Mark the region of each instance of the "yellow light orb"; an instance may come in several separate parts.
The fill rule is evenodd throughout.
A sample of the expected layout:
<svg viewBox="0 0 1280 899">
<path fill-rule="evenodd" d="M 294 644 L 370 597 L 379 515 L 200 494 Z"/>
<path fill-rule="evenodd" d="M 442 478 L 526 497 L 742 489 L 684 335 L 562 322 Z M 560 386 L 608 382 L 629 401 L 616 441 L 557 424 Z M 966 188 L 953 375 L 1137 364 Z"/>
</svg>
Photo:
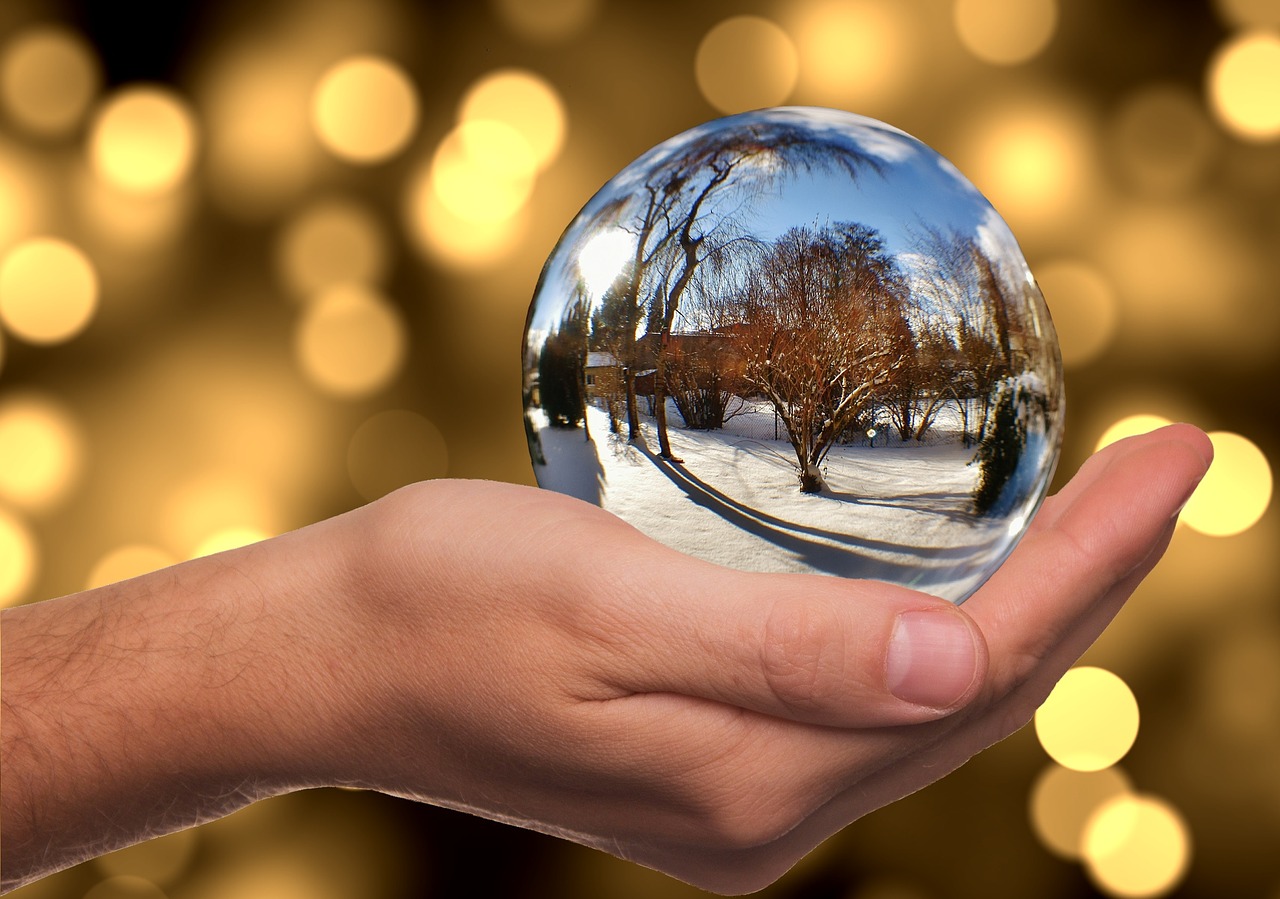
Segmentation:
<svg viewBox="0 0 1280 899">
<path fill-rule="evenodd" d="M 370 212 L 356 203 L 342 200 L 323 200 L 309 207 L 294 218 L 283 231 L 277 246 L 277 267 L 283 280 L 296 296 L 307 298 L 337 284 L 348 282 L 375 284 L 384 276 L 387 260 L 386 238 L 382 226 Z"/>
<path fill-rule="evenodd" d="M 405 147 L 416 129 L 419 116 L 419 102 L 413 83 L 398 65 L 382 57 L 363 55 L 344 59 L 332 66 L 318 82 L 311 103 L 312 124 L 321 143 L 333 154 L 346 161 L 358 164 L 372 164 L 391 158 Z"/>
<path fill-rule="evenodd" d="M 34 233 L 39 216 L 41 192 L 38 188 L 38 180 L 26 158 L 26 154 L 16 151 L 0 138 L 0 254 L 16 240 Z"/>
<path fill-rule="evenodd" d="M 266 492 L 256 483 L 238 471 L 210 471 L 191 478 L 173 489 L 162 504 L 160 520 L 166 546 L 174 550 L 182 558 L 191 558 L 212 534 L 249 527 L 261 533 L 279 533 L 283 528 L 280 513 Z"/>
<path fill-rule="evenodd" d="M 79 124 L 100 86 L 101 76 L 97 59 L 91 47 L 79 36 L 65 29 L 53 26 L 38 26 L 20 34 L 9 43 L 0 59 L 0 95 L 14 120 L 32 133 L 49 136 L 66 134 Z"/>
<path fill-rule="evenodd" d="M 1280 28 L 1280 0 L 1215 0 L 1214 5 L 1222 19 L 1229 25 L 1240 28 Z"/>
<path fill-rule="evenodd" d="M 519 132 L 503 122 L 488 120 L 468 120 L 461 123 L 442 141 L 433 158 L 431 175 L 434 191 L 440 202 L 457 218 L 479 224 L 498 222 L 510 219 L 524 207 L 532 194 L 536 168 L 532 150 Z"/>
<path fill-rule="evenodd" d="M 192 558 L 204 557 L 226 551 L 243 547 L 269 539 L 272 535 L 258 528 L 241 526 L 235 526 L 221 529 L 211 534 L 199 543 L 191 554 Z"/>
<path fill-rule="evenodd" d="M 1082 852 L 1089 877 L 1103 891 L 1116 897 L 1152 897 L 1164 894 L 1176 887 L 1184 875 L 1190 861 L 1190 836 L 1183 818 L 1169 803 L 1155 797 L 1129 794 L 1116 797 L 1101 806 L 1086 824 Z"/>
<path fill-rule="evenodd" d="M 307 379 L 326 393 L 341 397 L 365 396 L 384 388 L 399 372 L 407 347 L 407 334 L 400 314 L 392 305 L 372 291 L 361 286 L 348 284 L 331 288 L 306 307 L 294 339 L 296 356 Z"/>
<path fill-rule="evenodd" d="M 1170 419 L 1159 415 L 1147 413 L 1138 413 L 1124 417 L 1107 428 L 1100 437 L 1095 447 L 1095 452 L 1111 444 L 1128 437 L 1149 433 L 1173 423 Z"/>
<path fill-rule="evenodd" d="M 448 466 L 448 447 L 442 434 L 430 420 L 415 412 L 397 409 L 381 412 L 366 420 L 352 435 L 348 452 L 348 470 L 353 484 L 362 497 L 371 501 L 410 483 L 445 476 Z"/>
<path fill-rule="evenodd" d="M 1058 12 L 1056 0 L 956 0 L 953 9 L 954 22 L 959 38 L 968 51 L 985 62 L 1001 65 L 1013 65 L 1025 62 L 1039 54 L 1048 44 L 1056 29 Z"/>
<path fill-rule="evenodd" d="M 433 162 L 420 167 L 410 181 L 405 196 L 404 215 L 406 228 L 420 250 L 435 261 L 455 269 L 479 270 L 503 259 L 516 249 L 527 230 L 526 217 L 523 209 L 512 217 L 487 221 L 474 221 L 457 215 L 444 204 L 436 190 Z"/>
<path fill-rule="evenodd" d="M 564 141 L 567 118 L 563 101 L 553 85 L 535 73 L 520 69 L 502 69 L 486 75 L 469 88 L 460 103 L 458 117 L 460 123 L 479 121 L 500 122 L 518 132 L 523 141 L 519 151 L 522 156 L 526 144 L 537 169 L 545 169 L 557 158 Z"/>
<path fill-rule="evenodd" d="M 1092 361 L 1104 352 L 1114 336 L 1117 322 L 1117 303 L 1111 287 L 1095 268 L 1077 261 L 1060 260 L 1036 269 L 1036 278 L 1049 305 L 1060 345 L 1064 366 L 1082 366 Z"/>
<path fill-rule="evenodd" d="M 787 31 L 794 36 L 799 62 L 799 87 L 807 102 L 858 109 L 857 103 L 874 103 L 898 94 L 906 76 L 911 53 L 916 47 L 911 23 L 900 6 L 861 0 L 809 0 L 805 3 L 790 5 Z"/>
<path fill-rule="evenodd" d="M 79 429 L 69 413 L 61 404 L 42 396 L 19 394 L 0 399 L 0 497 L 27 511 L 38 512 L 52 508 L 64 500 L 78 479 L 83 464 L 83 441 Z"/>
<path fill-rule="evenodd" d="M 98 280 L 93 266 L 83 252 L 71 244 L 56 238 L 41 237 L 26 240 L 14 246 L 0 261 L 0 321 L 17 337 L 34 344 L 53 344 L 65 341 L 79 334 L 88 324 L 96 309 L 98 298 Z"/>
<path fill-rule="evenodd" d="M 86 581 L 86 590 L 129 579 L 170 566 L 179 560 L 161 548 L 143 544 L 128 544 L 111 551 L 105 555 L 94 564 Z"/>
<path fill-rule="evenodd" d="M 507 26 L 523 37 L 538 42 L 550 42 L 566 40 L 581 32 L 597 12 L 598 0 L 494 0 L 493 5 Z"/>
<path fill-rule="evenodd" d="M 35 580 L 39 562 L 39 554 L 35 538 L 25 523 L 4 509 L 0 507 L 0 607 L 13 605 L 21 601 Z"/>
<path fill-rule="evenodd" d="M 1102 668 L 1085 666 L 1071 669 L 1062 678 L 1035 714 L 1034 721 L 1035 732 L 1043 748 L 1060 765 L 1078 771 L 1097 771 L 1116 763 L 1128 752 L 1137 736 L 1139 721 L 1138 704 L 1131 690 L 1120 677 Z"/>
<path fill-rule="evenodd" d="M 695 76 L 699 89 L 712 106 L 724 113 L 734 113 L 782 104 L 796 87 L 799 70 L 799 56 L 793 40 L 779 25 L 760 16 L 742 15 L 725 19 L 711 29 L 703 38 L 696 53 Z"/>
<path fill-rule="evenodd" d="M 1246 32 L 1230 40 L 1220 48 L 1209 64 L 1207 75 L 1210 106 L 1222 124 L 1235 135 L 1250 141 L 1265 142 L 1280 136 L 1280 93 L 1275 89 L 1280 80 L 1280 36 L 1268 31 Z"/>
<path fill-rule="evenodd" d="M 110 98 L 96 115 L 89 143 L 89 158 L 95 173 L 105 182 L 126 192 L 144 194 L 157 194 L 172 190 L 185 180 L 193 167 L 197 144 L 197 126 L 186 102 L 167 88 L 147 85 L 138 85 L 121 90 Z"/>
<path fill-rule="evenodd" d="M 131 877 L 140 878 L 157 885 L 167 885 L 173 883 L 189 868 L 194 856 L 201 831 L 196 827 L 172 833 L 109 853 L 94 860 L 93 866 L 109 877 Z"/>
<path fill-rule="evenodd" d="M 1218 136 L 1202 108 L 1198 97 L 1181 85 L 1159 84 L 1138 91 L 1126 98 L 1117 112 L 1111 128 L 1110 143 L 1119 168 L 1137 187 L 1154 192 L 1168 193 L 1193 186 L 1205 171 L 1218 148 Z"/>
<path fill-rule="evenodd" d="M 1268 507 L 1273 487 L 1273 476 L 1266 456 L 1251 440 L 1236 433 L 1217 431 L 1209 433 L 1215 455 L 1211 467 L 1182 513 L 1181 521 L 1198 532 L 1213 536 L 1232 536 L 1243 532 L 1257 523 Z"/>
<path fill-rule="evenodd" d="M 1052 763 L 1044 769 L 1033 786 L 1029 803 L 1030 818 L 1036 835 L 1049 850 L 1066 859 L 1075 860 L 1081 858 L 1085 826 L 1092 814 L 1106 802 L 1130 791 L 1130 781 L 1123 771 L 1115 767 L 1089 772 L 1081 772 Z"/>
</svg>

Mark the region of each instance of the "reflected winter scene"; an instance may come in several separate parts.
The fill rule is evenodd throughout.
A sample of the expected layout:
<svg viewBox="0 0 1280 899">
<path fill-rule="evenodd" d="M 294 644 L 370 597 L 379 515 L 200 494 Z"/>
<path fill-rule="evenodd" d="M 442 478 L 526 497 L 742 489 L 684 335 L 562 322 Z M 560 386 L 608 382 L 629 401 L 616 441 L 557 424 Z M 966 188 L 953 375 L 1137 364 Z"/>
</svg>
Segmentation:
<svg viewBox="0 0 1280 899">
<path fill-rule="evenodd" d="M 524 418 L 538 484 L 601 505 L 657 539 L 694 556 L 745 570 L 813 572 L 894 582 L 962 602 L 1009 554 L 1047 491 L 1061 440 L 1062 378 L 1056 339 L 1042 296 L 1009 229 L 988 202 L 950 163 L 922 143 L 883 123 L 834 110 L 783 107 L 705 123 L 654 148 L 602 187 L 569 226 L 544 268 L 530 310 L 524 343 Z"/>
</svg>

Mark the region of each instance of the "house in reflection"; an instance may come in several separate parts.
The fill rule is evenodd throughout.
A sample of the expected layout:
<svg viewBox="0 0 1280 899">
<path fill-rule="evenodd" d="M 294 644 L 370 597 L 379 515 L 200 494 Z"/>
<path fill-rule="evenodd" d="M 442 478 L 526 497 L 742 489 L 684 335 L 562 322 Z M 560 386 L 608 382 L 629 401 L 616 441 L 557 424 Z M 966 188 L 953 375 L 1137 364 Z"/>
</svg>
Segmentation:
<svg viewBox="0 0 1280 899">
<path fill-rule="evenodd" d="M 587 352 L 584 369 L 586 393 L 588 401 L 618 397 L 622 390 L 622 369 L 618 359 L 611 352 Z"/>
</svg>

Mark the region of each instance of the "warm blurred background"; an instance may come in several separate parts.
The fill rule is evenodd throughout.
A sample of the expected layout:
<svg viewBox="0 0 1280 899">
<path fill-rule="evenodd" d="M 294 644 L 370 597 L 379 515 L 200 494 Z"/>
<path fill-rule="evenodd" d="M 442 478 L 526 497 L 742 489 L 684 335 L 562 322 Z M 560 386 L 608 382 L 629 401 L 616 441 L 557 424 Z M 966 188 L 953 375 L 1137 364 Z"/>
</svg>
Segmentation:
<svg viewBox="0 0 1280 899">
<path fill-rule="evenodd" d="M 839 106 L 889 121 L 938 148 L 989 196 L 1018 236 L 1059 324 L 1070 408 L 1059 482 L 1103 440 L 1177 418 L 1212 430 L 1220 458 L 1158 571 L 1031 726 L 936 786 L 846 828 L 768 892 L 767 896 L 896 899 L 1178 895 L 1280 898 L 1280 541 L 1270 495 L 1280 436 L 1280 1 L 1052 0 L 500 0 L 422 4 L 401 0 L 239 0 L 167 4 L 0 0 L 0 605 L 36 601 L 277 533 L 342 511 L 412 480 L 450 475 L 532 482 L 521 423 L 519 337 L 541 264 L 572 215 L 608 177 L 654 143 L 722 112 L 786 103 Z M 150 897 L 189 899 L 337 899 L 341 897 L 683 897 L 701 894 L 658 875 L 555 840 L 378 795 L 324 790 L 261 804 L 222 821 L 80 866 L 16 893 L 24 899 Z"/>
</svg>

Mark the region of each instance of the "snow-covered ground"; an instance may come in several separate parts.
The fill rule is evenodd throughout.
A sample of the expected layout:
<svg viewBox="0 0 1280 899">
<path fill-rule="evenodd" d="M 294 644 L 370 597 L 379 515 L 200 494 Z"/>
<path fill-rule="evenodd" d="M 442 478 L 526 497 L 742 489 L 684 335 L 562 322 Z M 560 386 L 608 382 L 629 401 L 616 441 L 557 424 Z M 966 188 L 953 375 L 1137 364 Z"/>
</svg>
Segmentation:
<svg viewBox="0 0 1280 899">
<path fill-rule="evenodd" d="M 874 444 L 835 446 L 827 458 L 824 472 L 830 491 L 822 494 L 801 494 L 791 443 L 772 439 L 772 410 L 758 406 L 715 431 L 685 430 L 673 407 L 669 416 L 669 434 L 678 465 L 657 457 L 657 437 L 651 419 L 643 424 L 647 447 L 629 442 L 623 434 L 609 434 L 607 413 L 588 406 L 589 443 L 581 429 L 553 429 L 535 418 L 547 464 L 534 466 L 540 485 L 604 506 L 649 535 L 694 556 L 743 570 L 812 572 L 879 579 L 914 587 L 956 601 L 968 595 L 1008 553 L 1020 523 L 1004 518 L 976 520 L 969 511 L 978 473 L 973 451 L 956 439 L 923 446 L 878 435 Z M 958 425 L 958 414 L 951 408 L 939 420 L 939 433 Z"/>
</svg>

